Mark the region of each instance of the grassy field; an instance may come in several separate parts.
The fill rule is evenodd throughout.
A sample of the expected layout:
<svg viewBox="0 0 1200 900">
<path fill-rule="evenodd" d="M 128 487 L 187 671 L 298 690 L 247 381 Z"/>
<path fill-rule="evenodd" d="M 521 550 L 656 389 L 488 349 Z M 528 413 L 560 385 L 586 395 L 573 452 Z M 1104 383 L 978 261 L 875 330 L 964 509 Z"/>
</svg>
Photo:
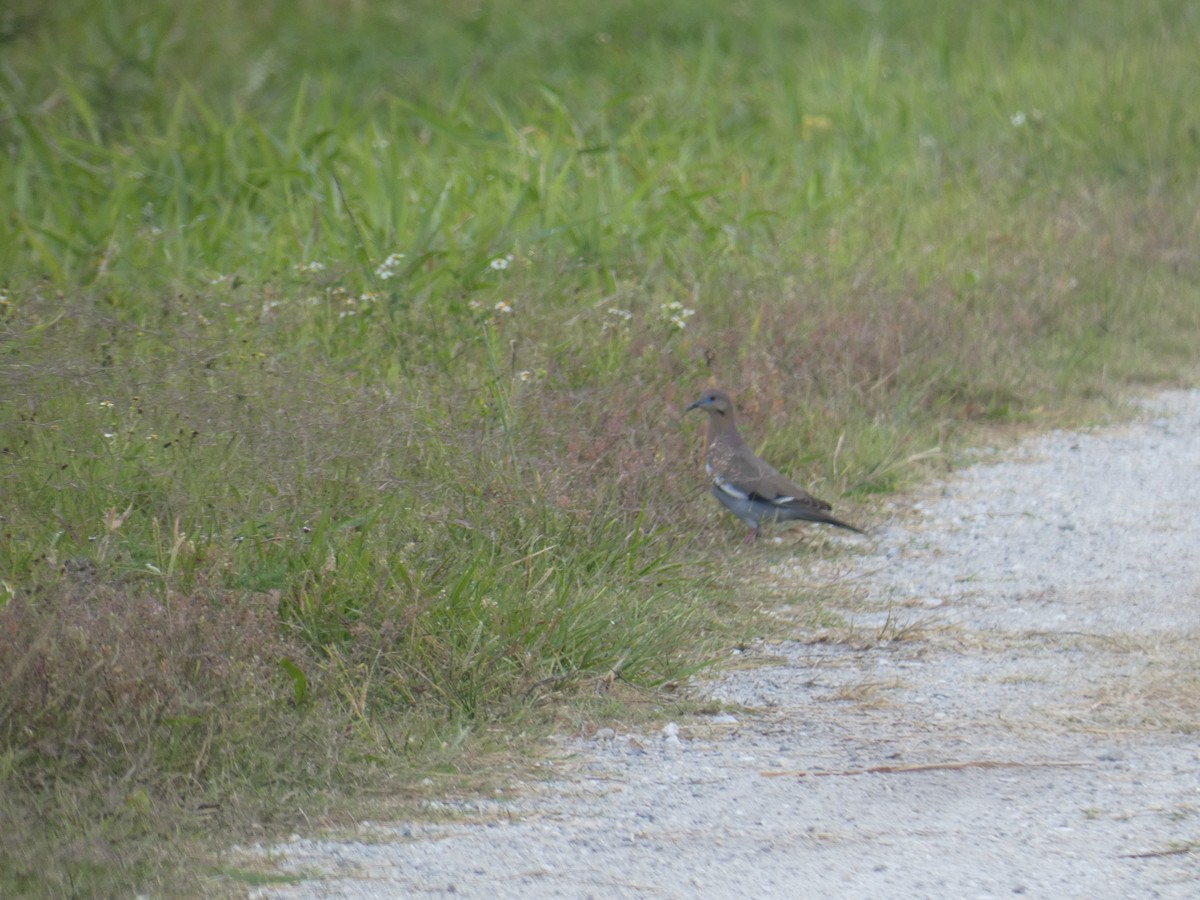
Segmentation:
<svg viewBox="0 0 1200 900">
<path fill-rule="evenodd" d="M 701 422 L 680 412 L 709 383 L 734 390 L 756 446 L 852 520 L 871 524 L 874 499 L 910 482 L 981 427 L 1054 425 L 1092 415 L 1125 387 L 1185 378 L 1200 338 L 1200 10 L 1192 3 L 673 1 L 568 5 L 538 1 L 236 3 L 12 0 L 0 15 L 0 802 L 0 895 L 103 896 L 135 886 L 159 895 L 194 889 L 196 848 L 329 820 L 371 797 L 467 784 L 524 747 L 564 706 L 610 683 L 651 698 L 714 660 L 748 625 L 731 583 L 772 550 L 735 548 L 742 530 L 703 494 Z"/>
</svg>

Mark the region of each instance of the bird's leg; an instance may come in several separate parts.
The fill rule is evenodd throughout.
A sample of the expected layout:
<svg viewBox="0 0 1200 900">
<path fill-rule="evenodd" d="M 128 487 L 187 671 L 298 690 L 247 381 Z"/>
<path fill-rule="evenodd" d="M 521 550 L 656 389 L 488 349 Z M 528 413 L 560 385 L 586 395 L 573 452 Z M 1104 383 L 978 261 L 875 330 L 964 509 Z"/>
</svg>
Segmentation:
<svg viewBox="0 0 1200 900">
<path fill-rule="evenodd" d="M 749 532 L 745 540 L 745 544 L 752 544 L 758 539 L 759 530 L 757 526 L 753 526 Z"/>
</svg>

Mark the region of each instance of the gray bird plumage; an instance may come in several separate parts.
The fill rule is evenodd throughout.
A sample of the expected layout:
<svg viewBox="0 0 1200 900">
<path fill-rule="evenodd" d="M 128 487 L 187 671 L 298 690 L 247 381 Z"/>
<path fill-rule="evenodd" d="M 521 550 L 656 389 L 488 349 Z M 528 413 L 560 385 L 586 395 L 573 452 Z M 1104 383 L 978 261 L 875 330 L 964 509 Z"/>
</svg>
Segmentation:
<svg viewBox="0 0 1200 900">
<path fill-rule="evenodd" d="M 751 528 L 747 541 L 756 540 L 761 523 L 791 520 L 801 520 L 832 525 L 859 533 L 865 532 L 832 516 L 830 504 L 814 497 L 782 475 L 754 452 L 743 440 L 736 426 L 733 403 L 728 394 L 718 389 L 709 389 L 685 410 L 704 409 L 708 414 L 708 440 L 705 469 L 713 480 L 712 495 Z"/>
</svg>

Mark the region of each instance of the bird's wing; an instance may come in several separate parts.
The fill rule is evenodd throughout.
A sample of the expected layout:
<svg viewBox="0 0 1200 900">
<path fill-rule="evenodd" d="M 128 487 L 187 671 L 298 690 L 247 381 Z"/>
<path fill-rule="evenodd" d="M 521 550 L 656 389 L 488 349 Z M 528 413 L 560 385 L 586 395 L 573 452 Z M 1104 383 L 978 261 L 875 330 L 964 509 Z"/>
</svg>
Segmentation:
<svg viewBox="0 0 1200 900">
<path fill-rule="evenodd" d="M 715 484 L 723 491 L 738 499 L 759 499 L 780 506 L 801 506 L 819 510 L 831 510 L 830 504 L 816 498 L 781 474 L 743 444 L 735 452 L 717 453 L 709 468 Z"/>
</svg>

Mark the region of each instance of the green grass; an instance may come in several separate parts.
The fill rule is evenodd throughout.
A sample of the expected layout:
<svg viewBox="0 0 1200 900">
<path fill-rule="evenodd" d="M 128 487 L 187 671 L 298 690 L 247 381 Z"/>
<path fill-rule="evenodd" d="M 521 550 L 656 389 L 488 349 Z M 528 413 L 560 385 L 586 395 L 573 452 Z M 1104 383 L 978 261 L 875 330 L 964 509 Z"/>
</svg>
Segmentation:
<svg viewBox="0 0 1200 900">
<path fill-rule="evenodd" d="M 368 795 L 403 796 L 429 777 L 472 780 L 548 726 L 562 704 L 615 680 L 650 693 L 699 671 L 750 626 L 730 580 L 759 557 L 732 549 L 741 531 L 704 497 L 699 420 L 679 413 L 710 382 L 733 389 L 755 445 L 853 520 L 871 524 L 874 499 L 923 476 L 929 460 L 991 426 L 1061 424 L 1094 414 L 1127 387 L 1186 379 L 1200 332 L 1199 109 L 1193 97 L 1200 38 L 1191 4 L 823 2 L 512 3 L 155 3 L 16 0 L 0 17 L 0 790 L 1 869 L 0 894 L 104 895 L 136 886 L 164 894 L 205 833 L 245 835 L 342 818 Z"/>
</svg>

